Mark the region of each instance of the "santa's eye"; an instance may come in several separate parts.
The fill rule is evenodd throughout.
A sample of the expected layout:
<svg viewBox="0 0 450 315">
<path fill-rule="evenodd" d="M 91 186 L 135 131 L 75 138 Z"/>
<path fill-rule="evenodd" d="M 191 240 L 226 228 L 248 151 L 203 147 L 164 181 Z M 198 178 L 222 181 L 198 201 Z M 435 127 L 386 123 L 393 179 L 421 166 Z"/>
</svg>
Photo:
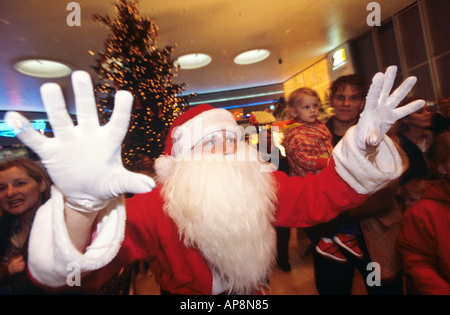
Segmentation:
<svg viewBox="0 0 450 315">
<path fill-rule="evenodd" d="M 215 146 L 217 142 L 216 139 L 213 139 L 209 140 L 203 143 L 206 145 L 211 146 Z"/>
</svg>

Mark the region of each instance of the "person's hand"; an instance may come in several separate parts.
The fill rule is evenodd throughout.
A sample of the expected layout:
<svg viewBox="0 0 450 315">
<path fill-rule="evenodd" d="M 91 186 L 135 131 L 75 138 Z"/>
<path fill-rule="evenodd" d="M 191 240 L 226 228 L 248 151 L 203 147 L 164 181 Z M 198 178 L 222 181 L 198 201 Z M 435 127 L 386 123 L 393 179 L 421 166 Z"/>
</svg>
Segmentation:
<svg viewBox="0 0 450 315">
<path fill-rule="evenodd" d="M 10 276 L 12 276 L 16 274 L 25 270 L 26 263 L 25 262 L 22 255 L 20 255 L 13 258 L 8 265 L 8 272 Z"/>
<path fill-rule="evenodd" d="M 60 86 L 54 83 L 46 83 L 41 88 L 41 95 L 51 125 L 54 133 L 54 138 L 48 138 L 32 128 L 28 120 L 18 113 L 9 111 L 4 118 L 19 131 L 17 135 L 21 141 L 38 154 L 51 177 L 54 183 L 65 196 L 66 204 L 70 207 L 80 211 L 90 212 L 104 208 L 108 203 L 110 199 L 124 193 L 142 193 L 150 191 L 155 187 L 154 180 L 145 175 L 130 172 L 123 167 L 121 156 L 121 144 L 127 132 L 130 118 L 133 99 L 132 95 L 126 91 L 118 91 L 115 96 L 114 110 L 110 120 L 106 125 L 100 127 L 92 83 L 88 73 L 81 71 L 77 71 L 72 74 L 72 83 L 75 96 L 77 123 L 76 127 L 67 111 L 63 95 Z"/>
<path fill-rule="evenodd" d="M 353 134 L 359 148 L 365 152 L 378 145 L 392 125 L 398 120 L 416 111 L 424 106 L 425 102 L 422 100 L 417 100 L 399 108 L 395 108 L 399 103 L 409 92 L 418 80 L 414 77 L 408 77 L 390 96 L 389 94 L 393 86 L 398 67 L 392 66 L 387 69 L 385 73 L 377 73 L 374 77 L 367 96 L 365 107 Z"/>
</svg>

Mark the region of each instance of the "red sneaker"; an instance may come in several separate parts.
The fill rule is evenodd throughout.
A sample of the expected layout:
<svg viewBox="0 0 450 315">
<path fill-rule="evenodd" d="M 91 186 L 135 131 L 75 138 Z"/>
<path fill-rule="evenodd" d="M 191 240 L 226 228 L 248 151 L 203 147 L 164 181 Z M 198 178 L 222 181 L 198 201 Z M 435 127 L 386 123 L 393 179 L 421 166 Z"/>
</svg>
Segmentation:
<svg viewBox="0 0 450 315">
<path fill-rule="evenodd" d="M 363 258 L 363 254 L 361 250 L 358 245 L 355 235 L 345 234 L 341 234 L 339 233 L 334 236 L 334 240 L 335 240 L 337 244 L 355 256 L 359 258 Z"/>
<path fill-rule="evenodd" d="M 321 238 L 319 242 L 316 246 L 315 248 L 318 253 L 324 256 L 340 262 L 346 262 L 347 260 L 345 256 L 341 253 L 339 248 L 335 242 L 331 239 L 325 238 Z"/>
</svg>

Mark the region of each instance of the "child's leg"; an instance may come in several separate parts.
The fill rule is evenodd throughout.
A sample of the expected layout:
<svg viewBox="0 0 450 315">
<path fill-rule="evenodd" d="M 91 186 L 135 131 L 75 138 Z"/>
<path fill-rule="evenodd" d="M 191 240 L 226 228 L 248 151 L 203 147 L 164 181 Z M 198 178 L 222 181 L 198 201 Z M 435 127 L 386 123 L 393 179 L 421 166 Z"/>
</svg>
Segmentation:
<svg viewBox="0 0 450 315">
<path fill-rule="evenodd" d="M 348 260 L 347 259 L 344 254 L 341 253 L 339 248 L 333 239 L 333 235 L 328 235 L 326 236 L 321 238 L 317 244 L 315 248 L 316 252 L 324 256 L 340 262 L 345 262 Z"/>
<path fill-rule="evenodd" d="M 348 260 L 334 241 L 333 238 L 336 233 L 336 228 L 342 225 L 342 218 L 338 218 L 326 223 L 322 223 L 312 227 L 302 229 L 311 241 L 314 247 L 316 252 L 321 256 L 329 258 L 342 263 Z"/>
<path fill-rule="evenodd" d="M 356 236 L 361 233 L 361 229 L 359 223 L 349 223 L 351 224 L 346 224 L 339 227 L 336 234 L 333 238 L 339 246 L 343 248 L 355 256 L 363 259 L 363 254 L 358 244 Z"/>
</svg>

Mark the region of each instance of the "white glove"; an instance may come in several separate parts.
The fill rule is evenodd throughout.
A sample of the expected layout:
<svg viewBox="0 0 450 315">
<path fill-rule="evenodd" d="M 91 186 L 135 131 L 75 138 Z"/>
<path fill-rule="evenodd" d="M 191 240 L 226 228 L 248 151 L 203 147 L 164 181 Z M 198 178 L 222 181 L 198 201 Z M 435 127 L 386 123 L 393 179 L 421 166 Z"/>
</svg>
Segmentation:
<svg viewBox="0 0 450 315">
<path fill-rule="evenodd" d="M 72 82 L 75 98 L 78 126 L 74 125 L 67 111 L 61 88 L 56 83 L 46 83 L 41 88 L 41 95 L 49 120 L 54 132 L 54 138 L 48 138 L 32 128 L 28 120 L 18 113 L 9 111 L 4 118 L 19 131 L 17 135 L 21 141 L 39 155 L 54 183 L 65 196 L 67 205 L 79 211 L 89 212 L 101 209 L 108 204 L 109 200 L 124 193 L 142 193 L 150 191 L 156 186 L 153 179 L 145 175 L 130 172 L 123 167 L 121 156 L 121 143 L 127 132 L 128 128 L 133 98 L 129 92 L 123 91 L 118 91 L 115 96 L 115 106 L 110 122 L 104 126 L 99 125 L 94 93 L 91 78 L 87 72 L 77 71 L 72 74 Z"/>
<path fill-rule="evenodd" d="M 389 96 L 391 90 L 396 76 L 397 66 L 391 66 L 386 70 L 385 74 L 381 73 L 377 73 L 374 77 L 367 96 L 364 110 L 353 133 L 356 143 L 361 150 L 365 152 L 378 145 L 391 127 L 396 121 L 416 111 L 424 106 L 425 102 L 422 100 L 417 100 L 399 108 L 395 108 L 399 103 L 409 92 L 417 81 L 416 77 L 409 77 Z"/>
</svg>

